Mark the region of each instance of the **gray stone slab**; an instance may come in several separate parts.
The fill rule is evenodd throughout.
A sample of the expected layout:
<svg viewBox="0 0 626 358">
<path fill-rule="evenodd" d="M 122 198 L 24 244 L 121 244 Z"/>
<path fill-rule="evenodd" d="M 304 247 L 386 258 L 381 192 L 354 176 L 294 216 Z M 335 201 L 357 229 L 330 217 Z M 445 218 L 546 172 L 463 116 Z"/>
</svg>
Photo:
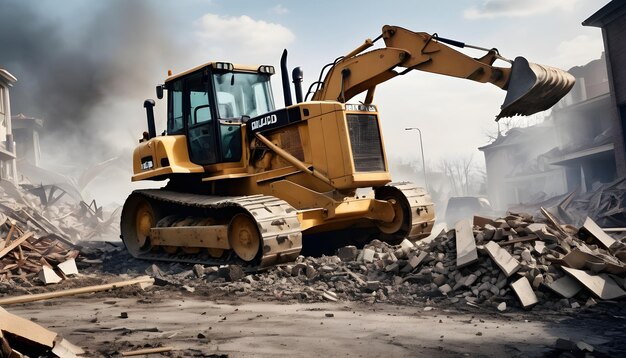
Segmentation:
<svg viewBox="0 0 626 358">
<path fill-rule="evenodd" d="M 524 308 L 528 308 L 538 303 L 538 300 L 530 284 L 530 283 L 526 277 L 522 277 L 514 282 L 510 284 L 514 291 L 518 297 L 521 303 Z"/>
<path fill-rule="evenodd" d="M 565 276 L 549 284 L 545 283 L 545 286 L 549 288 L 558 294 L 565 298 L 570 298 L 574 296 L 583 289 L 583 286 L 575 279 L 569 276 Z"/>
<path fill-rule="evenodd" d="M 596 296 L 602 299 L 608 299 L 606 300 L 614 299 L 626 296 L 626 292 L 618 286 L 618 285 L 609 275 L 605 274 L 592 275 L 585 271 L 566 267 L 561 267 L 565 272 L 570 275 L 578 281 L 591 292 Z"/>
<path fill-rule="evenodd" d="M 602 230 L 591 218 L 587 217 L 585 221 L 581 230 L 586 231 L 592 236 L 595 237 L 600 244 L 603 248 L 607 249 L 617 241 L 611 237 Z"/>
<path fill-rule="evenodd" d="M 545 242 L 538 240 L 534 242 L 534 249 L 538 254 L 542 254 L 546 247 L 545 244 Z"/>
<path fill-rule="evenodd" d="M 457 254 L 457 267 L 463 267 L 472 264 L 478 260 L 478 255 L 476 249 L 475 239 L 473 235 L 472 224 L 471 219 L 459 220 L 455 225 L 456 248 Z"/>
<path fill-rule="evenodd" d="M 504 249 L 499 246 L 496 242 L 490 241 L 484 247 L 487 252 L 492 259 L 506 276 L 509 277 L 520 269 L 521 265 L 517 260 Z"/>
</svg>

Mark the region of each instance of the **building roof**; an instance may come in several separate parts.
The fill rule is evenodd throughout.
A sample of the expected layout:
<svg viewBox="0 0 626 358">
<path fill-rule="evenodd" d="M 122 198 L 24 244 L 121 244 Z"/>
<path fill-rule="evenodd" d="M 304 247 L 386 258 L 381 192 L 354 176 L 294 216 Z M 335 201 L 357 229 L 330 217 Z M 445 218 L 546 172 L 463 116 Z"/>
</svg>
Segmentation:
<svg viewBox="0 0 626 358">
<path fill-rule="evenodd" d="M 483 151 L 493 149 L 498 147 L 515 145 L 519 144 L 526 145 L 536 139 L 540 135 L 546 131 L 546 129 L 552 127 L 552 123 L 547 121 L 531 126 L 525 127 L 514 127 L 507 131 L 505 135 L 500 135 L 492 142 L 477 149 Z"/>
<path fill-rule="evenodd" d="M 27 128 L 31 128 L 35 129 L 39 128 L 43 128 L 44 119 L 40 119 L 24 115 L 23 113 L 19 113 L 19 114 L 12 116 L 12 129 Z"/>
<path fill-rule="evenodd" d="M 622 0 L 613 0 L 607 4 L 599 10 L 581 23 L 584 26 L 603 27 L 617 18 L 626 14 L 626 2 Z"/>
<path fill-rule="evenodd" d="M 0 68 L 0 78 L 1 78 L 5 80 L 10 84 L 17 82 L 17 79 L 10 73 L 7 70 Z"/>
</svg>

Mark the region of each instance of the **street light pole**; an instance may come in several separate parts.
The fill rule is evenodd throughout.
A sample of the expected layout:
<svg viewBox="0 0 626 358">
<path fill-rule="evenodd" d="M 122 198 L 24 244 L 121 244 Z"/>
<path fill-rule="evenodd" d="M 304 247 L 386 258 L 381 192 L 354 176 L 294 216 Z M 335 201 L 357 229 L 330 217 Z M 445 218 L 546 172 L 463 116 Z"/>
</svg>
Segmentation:
<svg viewBox="0 0 626 358">
<path fill-rule="evenodd" d="M 420 143 L 421 156 L 422 160 L 423 172 L 425 186 L 427 190 L 429 190 L 426 172 L 425 161 L 424 156 L 423 143 L 422 138 L 422 134 L 420 129 L 416 127 L 405 128 L 406 131 L 417 130 L 419 135 Z"/>
</svg>

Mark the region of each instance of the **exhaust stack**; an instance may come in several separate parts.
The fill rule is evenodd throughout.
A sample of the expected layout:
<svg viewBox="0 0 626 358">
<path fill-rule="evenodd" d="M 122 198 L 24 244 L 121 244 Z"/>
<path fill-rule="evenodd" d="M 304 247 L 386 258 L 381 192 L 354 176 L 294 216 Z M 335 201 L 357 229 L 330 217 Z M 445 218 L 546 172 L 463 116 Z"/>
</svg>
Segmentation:
<svg viewBox="0 0 626 358">
<path fill-rule="evenodd" d="M 156 137 L 156 131 L 154 115 L 153 107 L 155 106 L 155 101 L 151 99 L 148 99 L 144 101 L 144 107 L 146 110 L 147 120 L 148 130 L 148 134 L 149 138 L 148 139 Z"/>
<path fill-rule="evenodd" d="M 575 79 L 572 75 L 565 71 L 552 67 L 528 62 L 524 57 L 517 57 L 514 61 L 511 70 L 511 74 L 507 89 L 507 94 L 501 108 L 501 112 L 496 116 L 496 121 L 502 118 L 518 115 L 530 115 L 550 108 L 569 92 L 575 83 Z"/>
<path fill-rule="evenodd" d="M 281 65 L 281 69 L 282 83 L 285 107 L 289 107 L 293 104 L 292 99 L 291 92 L 288 69 L 287 68 L 287 58 L 288 52 L 285 48 L 282 54 L 280 65 Z"/>
</svg>

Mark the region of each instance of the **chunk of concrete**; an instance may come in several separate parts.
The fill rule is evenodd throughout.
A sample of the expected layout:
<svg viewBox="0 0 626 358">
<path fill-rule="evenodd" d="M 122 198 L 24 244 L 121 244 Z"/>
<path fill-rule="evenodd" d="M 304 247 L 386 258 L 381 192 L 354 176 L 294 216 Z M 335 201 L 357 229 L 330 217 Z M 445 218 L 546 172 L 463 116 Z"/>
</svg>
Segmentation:
<svg viewBox="0 0 626 358">
<path fill-rule="evenodd" d="M 591 240 L 587 239 L 586 242 L 594 241 L 598 242 L 603 248 L 608 250 L 616 241 L 602 230 L 591 218 L 587 217 L 583 225 L 580 229 L 579 237 L 585 236 L 592 239 Z"/>
<path fill-rule="evenodd" d="M 407 239 L 404 239 L 400 244 L 401 248 L 403 251 L 408 253 L 409 251 L 415 247 L 413 243 Z"/>
<path fill-rule="evenodd" d="M 70 259 L 66 261 L 57 265 L 57 267 L 65 276 L 69 276 L 78 275 L 78 269 L 76 265 L 75 259 Z"/>
<path fill-rule="evenodd" d="M 538 303 L 538 300 L 527 278 L 526 277 L 522 277 L 514 282 L 510 284 L 520 301 L 521 305 L 525 308 L 529 308 Z"/>
<path fill-rule="evenodd" d="M 363 256 L 363 261 L 367 263 L 370 263 L 374 261 L 374 255 L 377 253 L 373 250 L 369 249 L 364 249 L 362 250 Z"/>
<path fill-rule="evenodd" d="M 338 249 L 338 257 L 344 262 L 349 262 L 354 261 L 357 257 L 358 253 L 358 249 L 354 246 L 346 246 Z"/>
<path fill-rule="evenodd" d="M 52 269 L 46 266 L 43 266 L 38 275 L 39 280 L 45 284 L 45 285 L 58 283 L 63 279 L 55 273 Z"/>
<path fill-rule="evenodd" d="M 592 275 L 585 271 L 566 267 L 561 267 L 564 271 L 578 281 L 598 298 L 609 300 L 624 297 L 626 296 L 626 291 L 620 288 L 612 278 L 606 274 Z"/>
<path fill-rule="evenodd" d="M 565 298 L 570 298 L 574 296 L 584 288 L 578 281 L 574 279 L 569 276 L 564 276 L 551 283 L 544 283 L 544 285 L 556 293 L 560 295 Z"/>
<path fill-rule="evenodd" d="M 473 235 L 472 226 L 472 222 L 468 219 L 458 221 L 455 225 L 456 249 L 457 258 L 456 263 L 457 269 L 471 264 L 479 260 L 478 259 L 475 240 Z"/>
<path fill-rule="evenodd" d="M 511 255 L 506 250 L 501 247 L 496 242 L 490 241 L 484 247 L 487 252 L 492 259 L 498 266 L 505 275 L 507 277 L 509 277 L 521 268 L 521 264 Z"/>
<path fill-rule="evenodd" d="M 419 254 L 411 256 L 408 261 L 407 264 L 401 271 L 406 273 L 410 272 L 419 266 L 423 260 L 427 255 L 428 254 L 424 251 L 420 251 Z"/>
<path fill-rule="evenodd" d="M 536 240 L 534 246 L 534 251 L 539 254 L 542 255 L 546 247 L 545 244 L 545 242 L 538 240 Z"/>
<path fill-rule="evenodd" d="M 450 285 L 449 284 L 445 284 L 441 286 L 438 289 L 442 294 L 447 295 L 452 289 Z"/>
</svg>

